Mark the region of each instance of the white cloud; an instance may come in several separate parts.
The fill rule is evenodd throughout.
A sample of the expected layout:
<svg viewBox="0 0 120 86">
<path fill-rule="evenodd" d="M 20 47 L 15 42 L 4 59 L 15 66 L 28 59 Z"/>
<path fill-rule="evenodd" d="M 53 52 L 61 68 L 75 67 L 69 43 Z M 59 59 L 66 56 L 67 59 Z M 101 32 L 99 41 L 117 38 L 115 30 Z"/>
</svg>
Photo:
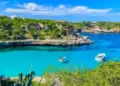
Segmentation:
<svg viewBox="0 0 120 86">
<path fill-rule="evenodd" d="M 95 14 L 93 15 L 97 14 L 95 15 L 100 14 L 106 14 L 110 12 L 111 10 L 110 8 L 106 9 L 96 9 L 90 8 L 86 6 L 75 6 L 63 5 L 59 5 L 55 7 L 51 6 L 37 5 L 39 4 L 32 3 L 28 3 L 20 4 L 18 3 L 16 4 L 17 8 L 7 8 L 5 11 L 5 12 L 10 13 L 24 13 L 34 15 L 47 15 L 52 16 L 67 15 L 75 14 L 80 15 L 88 15 L 92 14 L 90 15 Z"/>
<path fill-rule="evenodd" d="M 118 12 L 117 15 L 120 15 L 120 12 Z"/>
<path fill-rule="evenodd" d="M 1 2 L 0 3 L 1 5 L 5 5 L 9 2 L 3 1 Z"/>
<path fill-rule="evenodd" d="M 65 8 L 65 5 L 60 5 L 58 6 L 60 9 Z"/>
</svg>

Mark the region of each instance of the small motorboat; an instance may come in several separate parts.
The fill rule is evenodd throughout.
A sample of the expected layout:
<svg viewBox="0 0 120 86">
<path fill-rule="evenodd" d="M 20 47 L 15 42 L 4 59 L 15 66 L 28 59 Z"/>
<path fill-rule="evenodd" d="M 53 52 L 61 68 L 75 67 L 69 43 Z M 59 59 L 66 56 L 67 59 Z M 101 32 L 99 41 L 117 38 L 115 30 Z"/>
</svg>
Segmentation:
<svg viewBox="0 0 120 86">
<path fill-rule="evenodd" d="M 64 61 L 66 57 L 61 57 L 59 60 L 59 62 L 63 62 Z"/>
<path fill-rule="evenodd" d="M 100 61 L 104 60 L 102 59 L 107 55 L 105 53 L 102 53 L 98 54 L 95 58 L 95 60 Z"/>
</svg>

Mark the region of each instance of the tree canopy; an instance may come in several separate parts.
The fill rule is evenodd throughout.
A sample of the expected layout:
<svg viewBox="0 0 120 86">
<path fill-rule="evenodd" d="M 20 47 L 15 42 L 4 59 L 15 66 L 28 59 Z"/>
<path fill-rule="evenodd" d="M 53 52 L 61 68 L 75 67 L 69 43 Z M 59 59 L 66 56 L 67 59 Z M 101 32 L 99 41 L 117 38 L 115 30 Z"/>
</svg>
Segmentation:
<svg viewBox="0 0 120 86">
<path fill-rule="evenodd" d="M 66 34 L 67 29 L 66 31 L 66 29 L 73 27 L 74 27 L 75 30 L 80 28 L 83 29 L 91 30 L 93 28 L 97 28 L 95 27 L 109 30 L 116 28 L 120 29 L 120 22 L 104 22 L 100 21 L 96 22 L 85 21 L 79 22 L 75 22 L 59 21 L 60 22 L 53 20 L 37 19 L 23 18 L 25 19 L 17 17 L 16 17 L 12 19 L 6 16 L 0 16 L 0 40 L 7 40 L 20 39 L 22 37 L 26 38 L 26 34 L 27 34 L 31 35 L 33 39 L 36 38 L 40 39 L 38 38 L 44 39 L 44 36 L 50 36 L 50 38 L 57 38 L 61 36 L 65 36 Z"/>
</svg>

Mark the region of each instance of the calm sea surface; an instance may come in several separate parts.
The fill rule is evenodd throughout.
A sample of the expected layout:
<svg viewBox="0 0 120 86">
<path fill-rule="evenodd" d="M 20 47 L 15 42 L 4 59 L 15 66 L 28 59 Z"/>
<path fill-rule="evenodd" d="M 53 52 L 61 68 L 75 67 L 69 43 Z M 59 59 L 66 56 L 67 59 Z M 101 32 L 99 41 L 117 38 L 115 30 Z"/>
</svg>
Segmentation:
<svg viewBox="0 0 120 86">
<path fill-rule="evenodd" d="M 0 51 L 0 75 L 9 76 L 18 76 L 19 71 L 24 73 L 24 75 L 29 72 L 31 63 L 32 65 L 32 70 L 34 70 L 37 76 L 39 76 L 44 73 L 44 70 L 50 66 L 54 66 L 60 68 L 66 68 L 72 66 L 76 66 L 80 68 L 84 67 L 89 69 L 97 67 L 99 63 L 95 60 L 95 56 L 99 53 L 106 53 L 108 59 L 113 60 L 116 58 L 120 59 L 120 34 L 96 34 L 86 33 L 82 33 L 82 35 L 88 35 L 95 43 L 88 45 L 73 47 L 53 47 L 37 46 L 19 47 L 14 47 L 2 49 Z M 66 58 L 66 59 L 65 63 L 61 63 L 57 60 L 64 55 Z"/>
</svg>

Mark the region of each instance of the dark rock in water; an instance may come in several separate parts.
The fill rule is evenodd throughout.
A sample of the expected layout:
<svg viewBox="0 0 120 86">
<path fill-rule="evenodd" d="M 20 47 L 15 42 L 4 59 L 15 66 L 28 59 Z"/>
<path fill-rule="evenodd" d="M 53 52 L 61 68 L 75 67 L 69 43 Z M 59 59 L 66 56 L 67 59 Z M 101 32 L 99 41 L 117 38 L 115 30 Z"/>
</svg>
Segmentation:
<svg viewBox="0 0 120 86">
<path fill-rule="evenodd" d="M 65 64 L 66 64 L 70 62 L 70 60 L 67 60 L 62 63 Z"/>
<path fill-rule="evenodd" d="M 109 50 L 112 52 L 118 52 L 115 50 Z"/>
<path fill-rule="evenodd" d="M 105 62 L 109 60 L 109 57 L 105 57 L 104 59 L 103 57 L 103 62 Z"/>
<path fill-rule="evenodd" d="M 120 48 L 120 47 L 115 45 L 111 45 L 106 47 L 109 49 L 116 48 Z"/>
</svg>

